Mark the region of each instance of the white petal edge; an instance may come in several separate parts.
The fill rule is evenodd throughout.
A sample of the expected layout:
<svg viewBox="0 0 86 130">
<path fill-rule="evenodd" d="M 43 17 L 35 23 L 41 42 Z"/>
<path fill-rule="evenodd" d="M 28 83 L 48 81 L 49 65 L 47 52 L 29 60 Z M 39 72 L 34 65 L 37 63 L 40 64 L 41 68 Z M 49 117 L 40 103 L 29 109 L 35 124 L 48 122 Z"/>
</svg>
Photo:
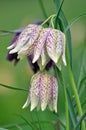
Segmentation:
<svg viewBox="0 0 86 130">
<path fill-rule="evenodd" d="M 23 109 L 27 107 L 30 103 L 30 98 L 28 97 L 25 103 L 22 108 Z"/>
</svg>

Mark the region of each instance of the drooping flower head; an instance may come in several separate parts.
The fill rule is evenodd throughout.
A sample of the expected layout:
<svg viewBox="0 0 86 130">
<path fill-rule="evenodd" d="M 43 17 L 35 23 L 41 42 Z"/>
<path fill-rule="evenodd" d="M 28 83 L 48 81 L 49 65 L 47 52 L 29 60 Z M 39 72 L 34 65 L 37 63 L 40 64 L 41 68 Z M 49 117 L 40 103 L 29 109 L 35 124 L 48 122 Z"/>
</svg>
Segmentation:
<svg viewBox="0 0 86 130">
<path fill-rule="evenodd" d="M 32 64 L 33 58 L 33 54 L 32 54 L 28 56 L 27 56 L 29 63 L 34 73 L 35 73 L 39 70 L 39 66 L 37 62 L 33 63 Z M 6 59 L 10 61 L 14 61 L 14 65 L 16 65 L 19 61 L 17 52 L 12 54 L 9 54 L 9 51 L 7 55 L 6 58 Z M 15 45 L 15 43 L 18 39 L 19 36 L 24 29 L 24 27 L 20 29 L 19 28 L 18 32 L 16 32 L 15 36 L 14 36 L 12 41 L 11 42 L 10 46 L 12 46 L 14 43 Z M 49 70 L 54 64 L 54 63 L 51 59 L 47 64 L 45 68 L 47 70 Z M 39 23 L 40 22 L 36 23 L 39 24 Z M 9 49 L 10 52 L 11 49 Z"/>
<path fill-rule="evenodd" d="M 22 32 L 19 36 L 17 41 L 13 45 L 8 47 L 9 51 L 10 50 L 9 54 L 18 53 L 18 58 L 21 59 L 26 56 L 32 55 L 33 53 L 33 59 L 32 63 L 38 62 L 38 63 L 40 67 L 41 68 L 45 68 L 45 67 L 48 63 L 50 60 L 51 59 L 60 69 L 60 62 L 63 61 L 64 65 L 66 65 L 65 54 L 65 35 L 59 30 L 54 29 L 50 28 L 44 28 L 40 25 L 37 25 L 31 24 L 27 26 Z"/>
<path fill-rule="evenodd" d="M 52 60 L 59 68 L 60 70 L 60 66 L 59 66 L 61 61 L 63 61 L 64 65 L 66 65 L 65 52 L 65 37 L 64 33 L 63 33 L 59 30 L 54 29 L 50 28 L 44 28 L 41 32 L 41 33 L 38 40 L 37 44 L 34 49 L 34 56 L 33 63 L 35 63 L 41 56 L 41 62 L 42 66 L 45 66 L 47 63 L 49 59 L 53 59 Z"/>
<path fill-rule="evenodd" d="M 58 84 L 56 78 L 51 76 L 52 75 L 50 75 L 46 73 L 42 73 L 38 72 L 40 73 L 35 74 L 32 78 L 31 80 L 29 92 L 27 100 L 24 105 L 23 108 L 27 107 L 31 102 L 31 110 L 30 108 L 31 112 L 35 107 L 41 108 L 41 109 L 43 112 L 46 108 L 48 104 L 49 109 L 52 111 L 58 112 L 57 111 L 57 106 L 58 90 Z"/>
</svg>

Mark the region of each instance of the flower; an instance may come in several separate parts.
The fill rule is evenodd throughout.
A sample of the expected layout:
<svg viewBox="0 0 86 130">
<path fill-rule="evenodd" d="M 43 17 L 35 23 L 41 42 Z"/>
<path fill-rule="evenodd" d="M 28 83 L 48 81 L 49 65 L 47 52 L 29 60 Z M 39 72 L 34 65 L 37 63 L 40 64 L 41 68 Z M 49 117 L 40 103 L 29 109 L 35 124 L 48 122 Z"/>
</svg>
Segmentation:
<svg viewBox="0 0 86 130">
<path fill-rule="evenodd" d="M 64 65 L 66 65 L 65 52 L 65 37 L 64 33 L 63 33 L 59 30 L 54 29 L 50 28 L 44 28 L 40 25 L 37 25 L 31 24 L 27 26 L 22 32 L 19 36 L 15 43 L 7 48 L 11 51 L 9 51 L 9 54 L 18 53 L 18 58 L 21 59 L 26 56 L 32 55 L 33 53 L 33 59 L 32 63 L 38 62 L 38 63 L 40 67 L 41 68 L 45 68 L 45 67 L 48 63 L 50 60 L 51 59 L 58 67 L 60 70 L 61 61 L 63 61 Z"/>
<path fill-rule="evenodd" d="M 11 52 L 8 53 L 12 54 L 18 52 L 19 55 L 22 50 L 24 54 L 24 55 L 20 56 L 19 58 L 21 58 L 25 55 L 27 55 L 31 55 L 33 51 L 33 49 L 36 43 L 36 39 L 37 39 L 40 32 L 42 28 L 40 25 L 30 24 L 21 32 L 21 33 L 18 38 L 18 40 L 16 40 L 16 42 L 12 45 L 7 48 L 9 49 L 13 49 L 9 51 Z"/>
<path fill-rule="evenodd" d="M 46 65 L 46 64 L 50 58 L 56 65 L 57 65 L 60 70 L 60 64 L 61 60 L 63 61 L 64 65 L 66 65 L 65 52 L 65 37 L 64 33 L 63 33 L 59 30 L 54 29 L 50 28 L 44 28 L 39 37 L 38 42 L 34 49 L 34 54 L 33 63 L 35 63 L 40 57 L 41 55 L 42 65 L 42 66 Z"/>
<path fill-rule="evenodd" d="M 34 73 L 35 73 L 39 70 L 39 66 L 37 62 L 33 63 L 32 64 L 33 59 L 33 55 L 34 54 L 30 55 L 27 57 L 30 65 Z M 15 66 L 18 62 L 20 60 L 16 57 L 18 57 L 17 51 L 16 53 L 10 54 L 8 53 L 6 57 L 7 60 L 12 61 L 14 60 L 14 64 Z M 18 29 L 20 30 L 18 31 L 22 31 L 21 32 L 17 32 L 16 31 L 15 37 L 14 35 L 12 42 L 10 43 L 12 44 L 10 45 L 15 44 L 16 40 L 17 41 L 20 34 L 22 32 L 23 30 Z M 48 70 L 54 65 L 53 61 L 51 59 L 46 66 L 45 69 Z M 23 29 L 24 29 L 24 28 L 23 27 Z"/>
<path fill-rule="evenodd" d="M 58 90 L 58 84 L 56 78 L 46 73 L 40 72 L 36 74 L 32 77 L 32 79 L 31 80 L 29 92 L 28 97 L 23 107 L 23 108 L 27 107 L 31 102 L 31 109 L 30 109 L 31 111 L 36 107 L 40 108 L 40 106 L 42 111 L 44 111 L 46 108 L 48 104 L 49 109 L 52 111 L 58 112 L 57 111 L 57 106 Z"/>
</svg>

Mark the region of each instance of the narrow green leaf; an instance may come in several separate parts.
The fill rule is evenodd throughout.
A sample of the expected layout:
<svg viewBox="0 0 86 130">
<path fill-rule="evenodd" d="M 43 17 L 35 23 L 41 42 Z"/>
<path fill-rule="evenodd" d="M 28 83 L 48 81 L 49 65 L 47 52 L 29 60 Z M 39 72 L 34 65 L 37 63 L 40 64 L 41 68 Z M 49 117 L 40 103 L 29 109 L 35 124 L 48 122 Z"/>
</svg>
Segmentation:
<svg viewBox="0 0 86 130">
<path fill-rule="evenodd" d="M 0 83 L 0 86 L 10 89 L 15 90 L 23 91 L 27 91 L 28 93 L 28 90 L 23 88 L 17 88 L 13 87 L 3 84 Z"/>
<path fill-rule="evenodd" d="M 37 113 L 36 111 L 36 116 L 38 121 L 39 129 L 40 130 L 41 130 L 41 124 Z"/>
<path fill-rule="evenodd" d="M 72 25 L 78 21 L 84 16 L 86 16 L 86 14 L 81 14 L 81 15 L 73 19 L 73 21 L 69 24 L 68 25 L 65 30 L 65 33 L 67 33 L 68 29 L 70 29 Z"/>
<path fill-rule="evenodd" d="M 68 65 L 68 71 L 70 79 L 71 87 L 73 91 L 75 98 L 77 106 L 78 113 L 81 118 L 83 114 L 82 106 L 81 108 L 81 103 L 79 97 L 76 86 L 73 75 L 70 65 Z M 82 129 L 83 130 L 85 130 L 85 122 L 83 120 L 81 125 Z"/>
<path fill-rule="evenodd" d="M 9 129 L 1 128 L 0 129 L 1 130 L 7 130 Z"/>
<path fill-rule="evenodd" d="M 83 107 L 86 103 L 86 99 L 82 102 L 81 106 Z"/>
<path fill-rule="evenodd" d="M 58 9 L 60 9 L 60 13 L 59 13 L 59 19 L 57 19 L 57 25 L 59 21 L 59 24 L 60 24 L 61 30 L 64 32 L 67 27 L 69 25 L 67 20 L 61 8 L 60 8 L 60 0 L 55 0 L 55 5 L 56 5 L 57 13 L 58 13 Z M 72 69 L 72 42 L 71 42 L 71 33 L 70 33 L 70 29 L 68 28 L 67 32 L 66 32 L 66 39 L 67 39 L 68 49 L 69 49 L 69 60 L 70 60 L 70 64 Z M 63 2 L 63 1 L 62 2 Z M 63 3 L 62 3 L 63 4 Z"/>
<path fill-rule="evenodd" d="M 5 33 L 19 33 L 26 27 L 21 27 L 23 28 L 12 30 L 0 30 L 0 32 Z"/>
<path fill-rule="evenodd" d="M 19 130 L 23 130 L 23 128 L 21 126 L 17 125 L 16 124 L 16 128 Z"/>
<path fill-rule="evenodd" d="M 0 30 L 1 34 L 0 32 L 0 37 L 3 36 L 9 35 L 12 34 L 21 33 L 21 31 L 26 27 L 22 27 L 22 28 L 14 30 Z"/>
<path fill-rule="evenodd" d="M 62 0 L 61 4 L 59 6 L 58 4 L 57 14 L 55 20 L 55 25 L 54 25 L 57 30 L 58 24 L 58 19 L 62 6 L 64 2 L 64 0 Z"/>
<path fill-rule="evenodd" d="M 25 126 L 27 124 L 25 123 L 21 123 L 17 124 L 10 124 L 3 126 L 6 130 L 9 129 L 9 130 L 13 128 L 16 128 L 18 126 Z"/>
<path fill-rule="evenodd" d="M 58 70 L 58 68 L 55 66 L 55 72 L 56 72 L 56 74 L 60 80 L 61 86 L 63 86 L 63 92 L 64 92 L 64 96 L 63 97 L 65 98 L 63 100 L 65 102 L 65 118 L 66 118 L 66 126 L 65 126 L 66 127 L 66 130 L 69 130 L 70 127 L 69 125 L 69 111 L 68 111 L 68 99 L 67 99 L 67 92 L 66 92 L 65 84 L 64 83 L 63 75 L 62 74 L 61 71 Z M 62 98 L 61 101 L 62 101 Z M 60 109 L 62 109 L 60 108 Z M 60 106 L 61 107 L 61 106 Z"/>
<path fill-rule="evenodd" d="M 70 29 L 67 29 L 69 30 L 65 33 L 66 37 L 67 44 L 68 48 L 68 62 L 67 60 L 68 63 L 66 64 L 69 64 L 69 61 L 72 69 L 72 45 L 71 36 Z M 60 29 L 64 32 L 66 27 L 68 26 L 68 22 L 62 10 L 60 12 L 59 21 Z"/>
<path fill-rule="evenodd" d="M 14 31 L 10 31 L 4 30 L 0 30 L 0 32 L 7 33 L 14 33 Z"/>
<path fill-rule="evenodd" d="M 44 5 L 42 0 L 38 0 L 40 6 L 42 11 L 45 18 L 47 18 L 47 13 L 46 13 Z"/>
<path fill-rule="evenodd" d="M 20 115 L 18 115 L 20 118 L 24 120 L 27 125 L 29 125 L 33 130 L 35 128 L 33 124 L 32 125 L 31 121 L 28 121 L 24 116 Z"/>
<path fill-rule="evenodd" d="M 58 123 L 59 122 L 64 129 L 66 129 L 66 125 L 64 123 L 61 118 L 62 117 L 58 115 L 60 114 L 53 113 L 57 116 Z"/>
<path fill-rule="evenodd" d="M 62 0 L 54 0 L 56 6 L 56 10 L 58 10 L 60 6 L 60 1 Z"/>
<path fill-rule="evenodd" d="M 86 76 L 85 76 L 81 79 L 80 84 L 78 90 L 80 98 L 82 96 L 86 88 Z M 85 73 L 85 75 L 86 75 L 86 74 Z"/>
<path fill-rule="evenodd" d="M 5 36 L 12 34 L 13 33 L 2 33 L 1 32 L 0 37 Z"/>
<path fill-rule="evenodd" d="M 77 124 L 76 125 L 74 130 L 77 130 L 78 126 L 79 127 L 86 116 L 86 110 L 84 113 Z"/>
<path fill-rule="evenodd" d="M 80 86 L 81 86 L 86 83 L 86 76 L 84 76 L 80 82 Z"/>
<path fill-rule="evenodd" d="M 75 117 L 77 116 L 75 112 L 73 104 L 71 98 L 68 88 L 66 88 L 67 92 L 68 105 L 70 115 L 72 123 L 73 123 L 73 127 L 75 127 L 77 122 L 77 118 Z M 78 128 L 77 130 L 79 130 Z"/>
</svg>

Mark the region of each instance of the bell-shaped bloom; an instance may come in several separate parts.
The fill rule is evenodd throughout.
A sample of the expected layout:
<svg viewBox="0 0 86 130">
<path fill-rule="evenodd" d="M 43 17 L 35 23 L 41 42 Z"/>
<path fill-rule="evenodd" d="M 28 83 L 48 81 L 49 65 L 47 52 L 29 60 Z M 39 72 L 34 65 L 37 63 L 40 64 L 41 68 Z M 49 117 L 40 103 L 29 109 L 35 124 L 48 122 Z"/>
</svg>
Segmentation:
<svg viewBox="0 0 86 130">
<path fill-rule="evenodd" d="M 31 80 L 29 92 L 28 97 L 23 107 L 23 108 L 27 107 L 31 102 L 31 110 L 30 108 L 31 112 L 35 107 L 40 108 L 42 109 L 40 110 L 44 111 L 46 108 L 48 104 L 49 109 L 52 111 L 58 112 L 57 111 L 57 106 L 58 90 L 58 84 L 56 78 L 46 73 L 42 73 L 40 72 L 36 74 L 32 77 L 32 79 Z"/>
<path fill-rule="evenodd" d="M 16 40 L 16 42 L 7 48 L 11 51 L 8 53 L 12 54 L 18 52 L 18 57 L 21 58 L 25 55 L 31 55 L 33 52 L 34 47 L 36 43 L 36 41 L 42 28 L 42 26 L 33 24 L 29 24 L 21 33 L 18 38 L 18 40 Z M 21 53 L 22 52 L 25 54 L 21 55 Z"/>
<path fill-rule="evenodd" d="M 36 61 L 35 63 L 32 63 L 33 60 L 33 54 L 31 54 L 31 55 L 27 56 L 27 59 L 28 59 L 30 65 L 32 70 L 33 70 L 34 73 L 36 73 L 39 70 L 40 64 L 37 63 Z M 9 51 L 6 57 L 7 60 L 9 60 L 9 61 L 14 61 L 14 65 L 16 65 L 19 61 L 17 52 L 12 54 L 9 54 Z M 11 42 L 11 45 L 16 43 L 15 42 L 18 40 L 18 38 L 21 33 L 23 30 L 21 30 L 21 32 L 17 32 L 13 38 Z M 45 67 L 46 70 L 49 70 L 50 68 L 54 66 L 54 62 L 52 60 L 49 61 Z M 24 29 L 24 28 L 23 28 Z M 9 50 L 10 51 L 10 50 Z"/>
<path fill-rule="evenodd" d="M 34 50 L 34 54 L 33 63 L 35 63 L 41 56 L 41 59 L 42 63 L 41 63 L 43 66 L 47 64 L 46 63 L 48 62 L 48 59 L 52 59 L 52 60 L 59 68 L 60 70 L 60 62 L 63 61 L 64 65 L 66 65 L 65 52 L 65 37 L 64 33 L 63 33 L 59 30 L 54 29 L 50 28 L 46 28 L 42 30 L 39 37 L 38 42 L 35 47 Z M 45 51 L 44 53 L 42 52 Z"/>
<path fill-rule="evenodd" d="M 38 63 L 40 67 L 41 68 L 45 68 L 45 67 L 48 63 L 50 60 L 51 59 L 58 67 L 60 70 L 61 61 L 63 61 L 64 65 L 66 65 L 65 52 L 65 37 L 64 33 L 63 33 L 59 30 L 54 29 L 50 28 L 44 28 L 40 25 L 37 25 L 31 24 L 27 26 L 22 32 L 19 36 L 17 41 L 12 45 L 7 48 L 11 51 L 8 53 L 12 54 L 17 52 L 18 54 L 18 58 L 21 59 L 25 56 L 28 56 L 33 54 L 33 59 L 32 63 L 38 62 Z"/>
<path fill-rule="evenodd" d="M 16 65 L 19 61 L 17 52 L 12 54 L 9 54 L 9 51 L 7 55 L 6 58 L 8 61 L 14 61 L 14 65 Z M 33 54 L 27 57 L 28 58 L 29 63 L 34 73 L 36 73 L 39 69 L 38 63 L 36 62 L 35 63 L 32 63 L 32 60 L 33 60 Z M 15 42 L 18 40 L 18 38 L 21 32 L 19 32 L 14 35 L 13 40 L 11 41 L 10 47 L 11 45 L 15 44 Z M 23 31 L 23 30 L 22 30 Z M 10 50 L 9 50 L 10 51 Z"/>
</svg>

